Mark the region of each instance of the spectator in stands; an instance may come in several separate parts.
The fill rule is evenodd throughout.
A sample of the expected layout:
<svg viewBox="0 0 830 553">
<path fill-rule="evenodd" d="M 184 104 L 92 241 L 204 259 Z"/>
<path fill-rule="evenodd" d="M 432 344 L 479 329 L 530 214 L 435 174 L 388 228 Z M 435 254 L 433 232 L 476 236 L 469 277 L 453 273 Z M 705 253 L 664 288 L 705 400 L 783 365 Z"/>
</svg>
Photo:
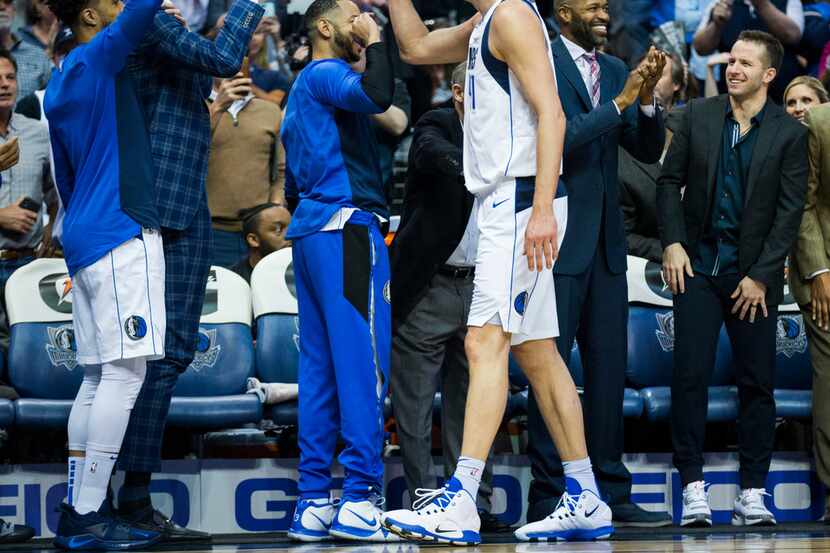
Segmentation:
<svg viewBox="0 0 830 553">
<path fill-rule="evenodd" d="M 686 101 L 689 79 L 689 75 L 683 60 L 675 55 L 668 57 L 662 74 L 655 88 L 654 94 L 657 105 L 661 106 L 666 116 L 666 137 L 662 155 L 657 163 L 645 163 L 638 160 L 620 146 L 619 151 L 620 202 L 623 214 L 628 246 L 628 254 L 660 263 L 662 258 L 662 248 L 660 244 L 657 223 L 656 194 L 656 184 L 665 155 L 671 142 L 673 129 L 679 117 L 674 111 L 676 103 Z"/>
<path fill-rule="evenodd" d="M 35 46 L 21 39 L 12 32 L 12 27 L 16 12 L 14 0 L 0 0 L 0 48 L 7 50 L 14 56 L 18 67 L 17 76 L 17 88 L 18 98 L 23 98 L 35 91 L 46 87 L 51 73 L 51 65 L 42 47 Z"/>
<path fill-rule="evenodd" d="M 821 81 L 813 77 L 807 76 L 800 76 L 791 81 L 785 90 L 784 95 L 784 105 L 787 113 L 794 117 L 803 123 L 806 123 L 806 115 L 809 110 L 821 104 L 826 103 L 830 100 L 828 93 Z"/>
<path fill-rule="evenodd" d="M 561 101 L 567 120 L 562 181 L 568 189 L 568 220 L 578 222 L 567 226 L 554 271 L 560 335 L 556 347 L 567 357 L 577 339 L 585 374 L 584 412 L 588 450 L 602 496 L 612 509 L 615 524 L 658 526 L 671 524 L 668 514 L 647 512 L 631 502 L 631 475 L 623 463 L 623 400 L 626 361 L 628 312 L 626 274 L 626 240 L 619 200 L 617 148 L 622 145 L 643 162 L 654 163 L 659 159 L 665 139 L 662 117 L 655 105 L 654 90 L 664 70 L 665 55 L 652 49 L 635 71 L 629 73 L 621 60 L 596 51 L 605 45 L 610 18 L 604 6 L 592 0 L 557 0 L 555 7 L 562 35 L 552 43 Z M 532 393 L 528 411 L 529 451 L 534 473 L 529 495 L 528 522 L 541 520 L 554 510 L 565 488 L 563 468 Z"/>
<path fill-rule="evenodd" d="M 769 32 L 784 45 L 785 52 L 780 70 L 770 89 L 770 96 L 776 101 L 781 102 L 784 89 L 788 83 L 802 72 L 797 59 L 798 48 L 804 28 L 804 18 L 802 0 L 711 0 L 704 13 L 693 41 L 696 51 L 702 55 L 707 55 L 717 52 L 729 52 L 740 33 L 745 30 L 759 30 Z M 719 82 L 721 92 L 726 90 L 725 78 Z"/>
<path fill-rule="evenodd" d="M 807 333 L 813 376 L 813 413 L 814 447 L 817 473 L 824 486 L 830 486 L 830 260 L 827 253 L 830 249 L 830 106 L 820 106 L 812 109 L 804 115 L 809 131 L 809 149 L 810 171 L 808 179 L 807 199 L 796 244 L 791 254 L 788 275 L 791 292 L 800 306 Z M 830 496 L 826 503 L 825 522 L 830 521 Z"/>
<path fill-rule="evenodd" d="M 239 217 L 242 222 L 242 232 L 248 247 L 248 255 L 229 268 L 240 275 L 250 284 L 253 270 L 262 259 L 271 253 L 291 246 L 291 242 L 284 236 L 291 219 L 289 211 L 281 204 L 273 202 L 266 202 L 244 210 L 240 211 Z"/>
<path fill-rule="evenodd" d="M 180 9 L 187 26 L 190 31 L 198 33 L 204 31 L 207 20 L 209 0 L 177 0 L 175 5 Z"/>
<path fill-rule="evenodd" d="M 51 44 L 47 51 L 54 67 L 59 68 L 66 54 L 77 44 L 71 28 L 62 26 L 54 36 Z M 15 111 L 29 118 L 41 121 L 48 126 L 48 123 L 43 112 L 43 100 L 45 93 L 45 89 L 36 91 L 26 97 L 19 99 Z"/>
<path fill-rule="evenodd" d="M 674 364 L 671 412 L 674 463 L 680 473 L 683 489 L 682 525 L 711 525 L 712 520 L 703 475 L 703 450 L 707 405 L 707 386 L 714 365 L 720 330 L 725 323 L 734 354 L 739 398 L 740 493 L 734 504 L 733 525 L 775 524 L 775 518 L 764 505 L 765 483 L 773 448 L 775 419 L 774 384 L 778 306 L 783 298 L 785 258 L 796 237 L 803 211 L 807 181 L 807 130 L 767 97 L 785 52 L 781 43 L 767 32 L 744 31 L 735 42 L 725 76 L 729 89 L 728 95 L 691 102 L 685 110 L 658 181 L 658 219 L 663 252 L 663 276 L 674 294 Z"/>
<path fill-rule="evenodd" d="M 51 226 L 43 226 L 43 213 L 48 209 L 50 220 L 54 220 L 57 210 L 56 192 L 52 178 L 50 158 L 50 143 L 47 128 L 37 121 L 13 112 L 17 100 L 16 61 L 8 51 L 0 50 L 0 143 L 17 142 L 19 150 L 19 163 L 2 172 L 2 184 L 0 188 L 0 301 L 3 320 L 0 324 L 0 347 L 4 352 L 8 346 L 8 327 L 5 318 L 6 307 L 4 290 L 6 282 L 14 271 L 33 260 L 39 246 L 41 254 L 51 254 Z"/>
<path fill-rule="evenodd" d="M 280 72 L 269 68 L 267 46 L 267 39 L 269 35 L 279 34 L 279 23 L 274 16 L 261 21 L 250 41 L 248 54 L 250 61 L 250 75 L 253 84 L 252 91 L 256 97 L 280 105 L 290 86 L 289 80 Z"/>
<path fill-rule="evenodd" d="M 119 516 L 133 523 L 161 530 L 164 540 L 182 539 L 201 540 L 210 537 L 205 533 L 181 528 L 153 507 L 149 489 L 152 472 L 160 470 L 161 445 L 173 390 L 179 374 L 185 371 L 193 359 L 197 343 L 199 323 L 211 260 L 211 224 L 204 183 L 206 177 L 212 125 L 204 102 L 211 89 L 211 76 L 231 77 L 239 72 L 250 39 L 263 14 L 263 9 L 252 0 L 235 0 L 228 13 L 225 25 L 213 41 L 187 30 L 173 15 L 158 12 L 151 30 L 129 62 L 128 69 L 136 87 L 150 132 L 150 144 L 155 166 L 155 190 L 163 240 L 166 271 L 165 292 L 168 329 L 165 339 L 165 358 L 148 363 L 146 379 L 134 406 L 119 458 L 119 467 L 126 472 L 118 500 Z"/>
<path fill-rule="evenodd" d="M 214 81 L 213 101 L 210 105 L 212 134 L 206 187 L 213 228 L 213 264 L 229 268 L 247 256 L 248 248 L 239 211 L 268 202 L 281 202 L 284 177 L 284 159 L 280 159 L 279 134 L 282 118 L 280 108 L 272 102 L 253 97 L 251 80 L 240 73 L 233 78 Z"/>
<path fill-rule="evenodd" d="M 57 20 L 47 5 L 44 0 L 27 0 L 25 14 L 26 26 L 19 29 L 20 38 L 24 41 L 32 45 L 40 48 L 46 51 L 58 29 Z"/>
<path fill-rule="evenodd" d="M 463 166 L 463 122 L 466 63 L 462 63 L 452 72 L 453 107 L 428 111 L 417 123 L 411 145 L 402 219 L 391 248 L 393 331 L 391 387 L 394 391 L 393 403 L 405 474 L 411 500 L 417 499 L 416 490 L 434 488 L 435 472 L 431 455 L 433 397 L 441 390 L 441 423 L 445 479 L 450 479 L 460 455 L 469 373 L 464 344 L 467 331 L 467 315 L 471 306 L 477 239 L 472 195 L 464 187 Z M 488 462 L 478 496 L 484 531 L 507 530 L 490 513 L 492 490 L 492 464 Z"/>
</svg>

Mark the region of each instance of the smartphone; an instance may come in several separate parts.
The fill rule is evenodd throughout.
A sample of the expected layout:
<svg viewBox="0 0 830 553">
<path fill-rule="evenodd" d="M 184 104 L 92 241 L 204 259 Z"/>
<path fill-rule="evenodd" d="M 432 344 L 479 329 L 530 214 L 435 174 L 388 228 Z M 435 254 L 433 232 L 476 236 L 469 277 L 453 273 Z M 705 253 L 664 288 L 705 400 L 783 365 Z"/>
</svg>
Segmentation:
<svg viewBox="0 0 830 553">
<path fill-rule="evenodd" d="M 241 69 L 240 70 L 244 78 L 250 78 L 250 62 L 249 57 L 245 56 L 242 61 Z"/>
<path fill-rule="evenodd" d="M 20 204 L 20 208 L 37 213 L 40 212 L 41 204 L 37 202 L 33 199 L 29 197 L 25 197 Z"/>
<path fill-rule="evenodd" d="M 276 15 L 276 11 L 275 6 L 272 2 L 268 1 L 263 7 L 264 7 L 264 13 L 263 17 L 268 18 L 277 16 Z"/>
</svg>

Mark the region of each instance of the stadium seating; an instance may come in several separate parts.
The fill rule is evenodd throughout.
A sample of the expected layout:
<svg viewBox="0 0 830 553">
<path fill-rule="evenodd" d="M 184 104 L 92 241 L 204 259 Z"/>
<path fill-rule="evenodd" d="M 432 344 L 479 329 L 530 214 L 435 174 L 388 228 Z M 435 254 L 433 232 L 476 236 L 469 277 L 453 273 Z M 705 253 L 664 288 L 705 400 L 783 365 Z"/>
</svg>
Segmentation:
<svg viewBox="0 0 830 553">
<path fill-rule="evenodd" d="M 251 280 L 253 299 L 253 311 L 257 330 L 256 359 L 256 371 L 261 381 L 266 382 L 297 383 L 299 349 L 297 306 L 293 267 L 291 263 L 291 250 L 287 248 L 269 255 L 259 262 L 253 272 Z M 266 412 L 266 416 L 281 425 L 293 425 L 297 423 L 297 401 L 292 401 L 271 406 Z"/>
<path fill-rule="evenodd" d="M 10 383 L 22 397 L 14 403 L 12 419 L 16 425 L 24 427 L 65 427 L 73 400 L 83 376 L 83 368 L 77 364 L 73 329 L 71 319 L 71 286 L 64 261 L 59 259 L 38 259 L 18 270 L 9 279 L 5 290 L 10 328 L 10 342 L 8 356 L 8 374 Z M 10 403 L 0 402 L 0 426 L 9 424 Z"/>
<path fill-rule="evenodd" d="M 254 394 L 245 394 L 247 378 L 254 375 L 254 354 L 251 330 L 251 293 L 248 285 L 243 278 L 231 271 L 220 267 L 211 267 L 200 323 L 197 349 L 193 362 L 179 378 L 172 399 L 168 421 L 168 425 L 198 430 L 231 428 L 248 423 L 258 423 L 262 417 L 262 405 Z"/>
<path fill-rule="evenodd" d="M 802 316 L 797 310 L 793 310 L 793 305 L 782 307 L 778 320 L 776 343 L 776 371 L 775 392 L 776 409 L 778 417 L 805 419 L 810 418 L 812 403 L 812 370 L 810 362 L 806 335 Z"/>
</svg>

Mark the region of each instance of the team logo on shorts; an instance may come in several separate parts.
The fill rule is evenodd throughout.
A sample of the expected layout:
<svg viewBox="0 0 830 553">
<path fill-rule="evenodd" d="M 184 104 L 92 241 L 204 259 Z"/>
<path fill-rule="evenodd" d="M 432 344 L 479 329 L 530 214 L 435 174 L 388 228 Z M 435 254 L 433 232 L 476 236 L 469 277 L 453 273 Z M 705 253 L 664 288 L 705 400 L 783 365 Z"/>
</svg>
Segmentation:
<svg viewBox="0 0 830 553">
<path fill-rule="evenodd" d="M 46 350 L 49 357 L 50 361 L 54 367 L 64 366 L 67 370 L 71 371 L 78 366 L 74 331 L 71 325 L 63 325 L 59 327 L 47 327 L 49 342 L 46 346 Z"/>
<path fill-rule="evenodd" d="M 523 315 L 525 311 L 527 299 L 528 295 L 526 291 L 524 291 L 517 296 L 514 301 L 514 306 L 515 310 L 519 315 Z"/>
<path fill-rule="evenodd" d="M 776 343 L 776 350 L 778 354 L 782 354 L 790 359 L 793 355 L 806 352 L 807 348 L 807 339 L 802 317 L 801 315 L 783 315 L 778 318 L 777 324 Z"/>
<path fill-rule="evenodd" d="M 390 281 L 386 281 L 383 288 L 383 296 L 385 301 L 389 304 L 391 304 L 391 292 Z"/>
<path fill-rule="evenodd" d="M 216 364 L 221 347 L 220 345 L 216 343 L 217 330 L 214 329 L 208 330 L 199 327 L 197 346 L 190 368 L 199 373 L 202 369 L 211 368 Z"/>
<path fill-rule="evenodd" d="M 136 341 L 145 337 L 147 333 L 147 323 L 142 317 L 135 315 L 127 318 L 124 324 L 124 328 L 125 332 L 130 339 Z"/>
<path fill-rule="evenodd" d="M 675 335 L 674 326 L 674 313 L 670 311 L 665 313 L 658 313 L 655 315 L 658 328 L 655 331 L 659 343 L 662 349 L 666 352 L 671 352 L 674 348 L 674 339 Z"/>
</svg>

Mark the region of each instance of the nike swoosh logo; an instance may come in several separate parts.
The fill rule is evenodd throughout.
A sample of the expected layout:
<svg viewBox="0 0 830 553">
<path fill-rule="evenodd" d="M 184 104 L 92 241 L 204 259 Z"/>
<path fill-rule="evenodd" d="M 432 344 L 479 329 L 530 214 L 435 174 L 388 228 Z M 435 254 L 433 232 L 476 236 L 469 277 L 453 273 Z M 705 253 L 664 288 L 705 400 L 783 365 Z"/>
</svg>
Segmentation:
<svg viewBox="0 0 830 553">
<path fill-rule="evenodd" d="M 329 528 L 329 525 L 319 516 L 313 512 L 309 512 L 310 515 L 319 521 L 319 522 L 323 528 Z"/>
<path fill-rule="evenodd" d="M 508 201 L 509 201 L 509 198 L 496 203 L 497 202 L 493 202 L 493 206 L 491 207 L 495 208 L 499 206 Z"/>
<path fill-rule="evenodd" d="M 347 509 L 347 510 L 362 521 L 369 526 L 373 527 L 377 526 L 377 519 L 374 517 L 370 519 L 365 518 L 353 510 L 351 509 Z"/>
<path fill-rule="evenodd" d="M 458 531 L 454 529 L 442 529 L 439 524 L 439 526 L 435 528 L 434 532 L 438 534 L 444 534 L 455 533 Z"/>
<path fill-rule="evenodd" d="M 586 513 L 586 518 L 589 518 L 598 510 L 599 506 L 598 504 L 590 513 Z"/>
</svg>

